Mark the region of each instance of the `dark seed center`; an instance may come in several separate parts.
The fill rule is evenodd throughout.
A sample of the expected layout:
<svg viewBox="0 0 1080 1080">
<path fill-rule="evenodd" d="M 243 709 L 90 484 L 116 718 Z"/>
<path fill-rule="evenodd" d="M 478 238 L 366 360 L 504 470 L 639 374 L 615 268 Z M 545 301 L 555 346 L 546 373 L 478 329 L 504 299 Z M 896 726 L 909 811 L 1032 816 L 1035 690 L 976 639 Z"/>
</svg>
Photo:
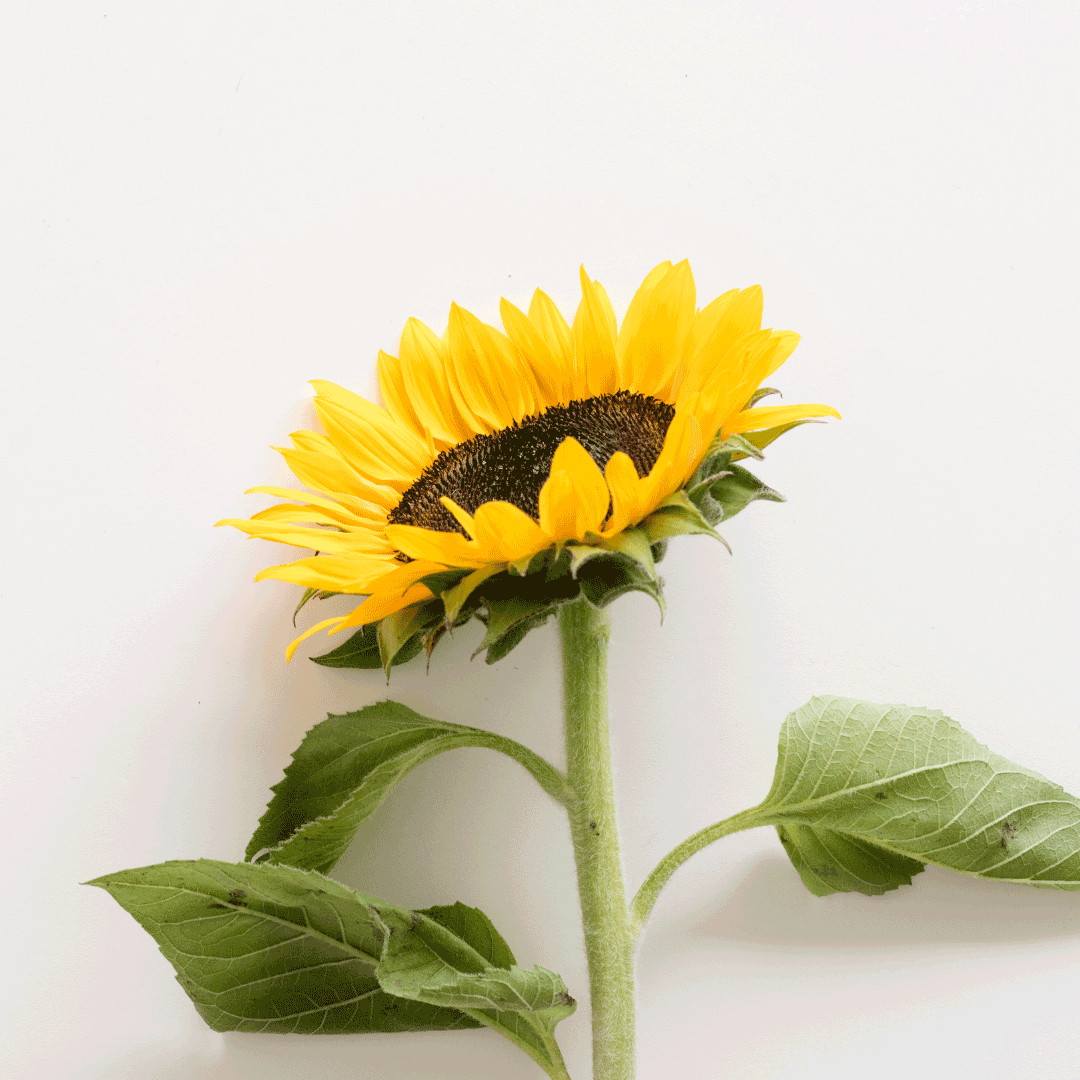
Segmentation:
<svg viewBox="0 0 1080 1080">
<path fill-rule="evenodd" d="M 672 405 L 638 393 L 619 392 L 558 405 L 489 435 L 480 435 L 443 451 L 406 491 L 388 518 L 391 524 L 408 524 L 438 531 L 465 533 L 439 500 L 445 495 L 472 515 L 482 503 L 497 500 L 512 503 L 538 521 L 540 491 L 549 476 L 554 453 L 566 437 L 575 437 L 602 470 L 615 452 L 628 454 L 640 477 L 649 473 L 659 456 L 675 411 Z"/>
</svg>

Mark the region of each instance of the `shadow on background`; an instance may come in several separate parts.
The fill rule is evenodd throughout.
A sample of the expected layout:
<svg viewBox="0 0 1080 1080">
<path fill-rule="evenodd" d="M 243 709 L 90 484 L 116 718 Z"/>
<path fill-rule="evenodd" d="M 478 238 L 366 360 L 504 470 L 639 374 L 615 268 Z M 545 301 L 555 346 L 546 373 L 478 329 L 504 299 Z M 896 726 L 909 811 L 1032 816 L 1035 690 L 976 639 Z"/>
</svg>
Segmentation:
<svg viewBox="0 0 1080 1080">
<path fill-rule="evenodd" d="M 913 879 L 913 884 L 875 898 L 850 893 L 818 898 L 808 892 L 786 858 L 779 854 L 757 860 L 728 896 L 708 908 L 697 904 L 694 914 L 656 935 L 707 937 L 766 945 L 807 946 L 930 945 L 1029 941 L 1080 934 L 1080 899 L 1075 894 L 979 880 L 931 867 Z"/>
<path fill-rule="evenodd" d="M 308 1038 L 232 1033 L 221 1036 L 207 1032 L 203 1047 L 194 1051 L 190 1042 L 143 1047 L 120 1061 L 109 1061 L 108 1080 L 257 1080 L 268 1075 L 284 1075 L 283 1067 L 292 1075 L 328 1080 L 370 1080 L 391 1076 L 398 1080 L 429 1080 L 436 1075 L 442 1080 L 474 1080 L 478 1076 L 495 1075 L 511 1080 L 533 1080 L 537 1067 L 514 1047 L 489 1031 L 426 1033 L 400 1041 L 392 1035 L 314 1036 Z"/>
</svg>

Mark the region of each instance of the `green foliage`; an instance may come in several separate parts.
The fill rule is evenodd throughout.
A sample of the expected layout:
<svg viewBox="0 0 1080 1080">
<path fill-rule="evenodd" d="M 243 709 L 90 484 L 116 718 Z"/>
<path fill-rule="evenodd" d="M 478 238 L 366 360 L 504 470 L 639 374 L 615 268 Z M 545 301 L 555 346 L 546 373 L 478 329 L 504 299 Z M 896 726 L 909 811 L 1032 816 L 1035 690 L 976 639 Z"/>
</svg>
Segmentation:
<svg viewBox="0 0 1080 1080">
<path fill-rule="evenodd" d="M 200 1014 L 214 1030 L 289 1033 L 366 1033 L 492 1027 L 524 1049 L 553 1077 L 566 1077 L 552 1029 L 576 1007 L 560 978 L 543 968 L 518 968 L 508 946 L 483 913 L 460 904 L 411 913 L 318 874 L 286 866 L 239 864 L 199 860 L 171 862 L 107 875 L 89 883 L 106 889 L 156 940 Z"/>
<path fill-rule="evenodd" d="M 874 894 L 908 882 L 920 863 L 929 863 L 983 878 L 1057 889 L 1080 890 L 1080 801 L 1046 779 L 989 751 L 954 721 L 935 710 L 875 704 L 843 698 L 817 697 L 788 717 L 780 734 L 779 758 L 772 791 L 754 813 L 759 822 L 780 825 L 785 846 L 808 888 L 817 894 L 851 890 Z"/>
<path fill-rule="evenodd" d="M 398 703 L 387 700 L 344 715 L 332 715 L 311 729 L 296 750 L 247 848 L 245 858 L 252 859 L 268 848 L 264 860 L 328 873 L 343 854 L 359 826 L 371 816 L 393 788 L 412 769 L 440 753 L 460 747 L 488 747 L 506 754 L 526 767 L 549 793 L 560 801 L 566 797 L 564 779 L 554 767 L 518 743 L 486 731 L 429 719 Z"/>
<path fill-rule="evenodd" d="M 935 710 L 876 704 L 840 697 L 816 697 L 789 716 L 782 727 L 774 782 L 766 799 L 759 805 L 697 832 L 663 858 L 641 887 L 631 906 L 634 925 L 643 926 L 662 888 L 680 865 L 702 848 L 731 833 L 763 825 L 775 825 L 784 848 L 807 888 L 817 896 L 854 891 L 876 896 L 906 884 L 929 863 L 981 878 L 1054 889 L 1080 890 L 1080 801 L 1049 780 L 988 750 L 950 718 Z"/>
</svg>

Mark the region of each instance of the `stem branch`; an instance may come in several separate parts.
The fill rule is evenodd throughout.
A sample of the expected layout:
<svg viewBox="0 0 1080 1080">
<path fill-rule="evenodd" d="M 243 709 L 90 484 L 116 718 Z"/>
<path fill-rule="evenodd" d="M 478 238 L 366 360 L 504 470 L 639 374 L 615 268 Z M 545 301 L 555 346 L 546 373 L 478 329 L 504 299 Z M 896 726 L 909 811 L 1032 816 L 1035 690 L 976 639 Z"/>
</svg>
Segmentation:
<svg viewBox="0 0 1080 1080">
<path fill-rule="evenodd" d="M 760 807 L 756 807 L 741 812 L 720 822 L 700 830 L 675 848 L 659 863 L 639 889 L 630 907 L 631 930 L 636 940 L 649 916 L 661 890 L 678 867 L 694 854 L 715 841 L 727 835 L 763 824 Z"/>
</svg>

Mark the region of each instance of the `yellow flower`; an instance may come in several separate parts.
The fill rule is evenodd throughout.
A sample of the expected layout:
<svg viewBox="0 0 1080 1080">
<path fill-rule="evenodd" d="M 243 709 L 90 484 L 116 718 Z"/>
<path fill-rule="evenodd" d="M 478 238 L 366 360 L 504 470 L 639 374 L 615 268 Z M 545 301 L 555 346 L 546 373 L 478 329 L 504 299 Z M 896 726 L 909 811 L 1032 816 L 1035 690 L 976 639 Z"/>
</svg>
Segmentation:
<svg viewBox="0 0 1080 1080">
<path fill-rule="evenodd" d="M 527 314 L 502 300 L 503 333 L 453 304 L 443 338 L 412 318 L 402 333 L 399 358 L 380 352 L 378 368 L 382 408 L 331 382 L 315 381 L 315 409 L 326 433 L 296 432 L 283 455 L 300 482 L 319 494 L 263 486 L 252 490 L 288 500 L 247 519 L 222 521 L 255 536 L 317 551 L 315 555 L 266 569 L 257 576 L 295 583 L 314 591 L 366 596 L 351 614 L 319 623 L 303 636 L 329 626 L 332 633 L 395 616 L 399 633 L 458 620 L 469 598 L 498 574 L 528 576 L 540 568 L 551 582 L 553 559 L 573 578 L 590 557 L 611 552 L 651 570 L 651 546 L 678 532 L 710 531 L 721 511 L 709 514 L 702 502 L 720 477 L 731 475 L 731 462 L 808 418 L 840 414 L 823 404 L 756 407 L 759 385 L 787 359 L 800 339 L 794 332 L 761 329 L 762 295 L 759 287 L 729 291 L 698 310 L 692 272 L 686 262 L 656 266 L 633 297 L 620 328 L 604 288 L 581 271 L 582 299 L 571 326 L 544 292 L 536 290 Z M 705 459 L 726 448 L 727 454 L 703 481 L 699 471 Z M 576 590 L 564 580 L 553 596 Z"/>
</svg>

